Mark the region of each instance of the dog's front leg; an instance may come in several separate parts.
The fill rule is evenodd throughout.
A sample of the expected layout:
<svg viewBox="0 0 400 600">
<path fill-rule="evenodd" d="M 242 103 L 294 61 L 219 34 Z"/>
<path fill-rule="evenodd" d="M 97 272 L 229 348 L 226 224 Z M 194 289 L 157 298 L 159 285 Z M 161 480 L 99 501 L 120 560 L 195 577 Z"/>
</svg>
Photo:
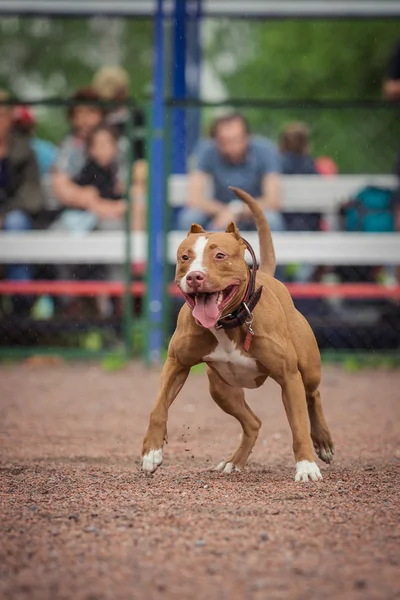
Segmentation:
<svg viewBox="0 0 400 600">
<path fill-rule="evenodd" d="M 150 473 L 154 472 L 161 464 L 163 459 L 162 451 L 164 441 L 166 440 L 167 430 L 168 409 L 176 397 L 183 386 L 187 378 L 190 371 L 190 367 L 184 367 L 174 358 L 169 356 L 162 370 L 161 381 L 161 387 L 154 407 L 150 415 L 150 419 L 148 429 L 143 442 L 142 457 L 142 467 L 143 471 Z"/>
<path fill-rule="evenodd" d="M 308 428 L 308 424 L 307 405 L 305 391 L 300 372 L 296 370 L 292 370 L 287 372 L 281 384 L 283 401 L 293 438 L 293 449 L 296 462 L 296 471 L 295 480 L 300 481 L 307 482 L 309 478 L 314 481 L 322 479 L 319 468 L 313 459 L 311 440 Z"/>
</svg>

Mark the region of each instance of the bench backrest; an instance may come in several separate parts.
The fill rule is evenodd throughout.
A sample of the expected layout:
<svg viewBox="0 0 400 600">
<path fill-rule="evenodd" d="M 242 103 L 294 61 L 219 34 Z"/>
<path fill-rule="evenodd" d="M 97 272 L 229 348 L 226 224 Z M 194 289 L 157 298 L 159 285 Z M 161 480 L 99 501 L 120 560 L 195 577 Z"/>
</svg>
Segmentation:
<svg viewBox="0 0 400 600">
<path fill-rule="evenodd" d="M 308 233 L 294 232 L 292 233 L 273 233 L 273 240 L 279 264 L 286 264 L 302 262 L 318 265 L 377 265 L 398 264 L 400 255 L 400 234 L 376 234 L 333 232 L 314 232 Z M 123 264 L 125 259 L 125 234 L 121 232 L 93 232 L 89 234 L 71 234 L 60 232 L 39 231 L 20 233 L 0 233 L 0 264 L 5 263 L 67 264 Z M 132 235 L 131 245 L 133 262 L 142 262 L 147 260 L 147 235 L 143 232 L 137 232 Z M 171 231 L 167 239 L 167 251 L 165 260 L 171 264 L 175 264 L 177 247 L 186 236 L 184 231 Z M 258 233 L 242 231 L 243 235 L 254 248 L 257 255 L 259 251 Z"/>
<path fill-rule="evenodd" d="M 312 175 L 282 176 L 282 207 L 285 212 L 321 212 L 325 214 L 332 214 L 336 213 L 340 204 L 347 200 L 361 189 L 367 185 L 373 185 L 391 188 L 396 187 L 396 177 L 391 175 L 338 175 L 330 177 L 325 177 Z M 172 207 L 181 207 L 187 203 L 188 193 L 188 175 L 172 175 L 169 179 L 169 201 Z"/>
</svg>

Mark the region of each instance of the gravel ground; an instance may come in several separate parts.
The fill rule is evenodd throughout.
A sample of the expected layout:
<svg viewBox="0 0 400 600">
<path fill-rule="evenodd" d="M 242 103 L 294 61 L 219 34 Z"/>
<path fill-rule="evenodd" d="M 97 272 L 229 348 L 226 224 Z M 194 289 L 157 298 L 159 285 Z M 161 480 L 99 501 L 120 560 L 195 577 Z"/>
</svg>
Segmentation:
<svg viewBox="0 0 400 600">
<path fill-rule="evenodd" d="M 325 369 L 322 390 L 325 410 L 337 447 L 333 468 L 319 463 L 325 480 L 316 484 L 295 484 L 289 429 L 276 385 L 273 381 L 247 395 L 251 405 L 264 423 L 247 471 L 229 476 L 215 473 L 210 468 L 229 454 L 238 442 L 239 426 L 210 400 L 205 375 L 192 375 L 171 410 L 165 463 L 152 478 L 139 473 L 140 445 L 157 389 L 159 373 L 134 364 L 119 373 L 104 373 L 100 367 L 80 364 L 35 367 L 24 365 L 0 368 L 1 412 L 1 505 L 0 596 L 6 600 L 39 600 L 190 599 L 202 600 L 349 599 L 400 599 L 399 416 L 400 371 L 365 371 L 349 375 L 334 367 Z"/>
</svg>

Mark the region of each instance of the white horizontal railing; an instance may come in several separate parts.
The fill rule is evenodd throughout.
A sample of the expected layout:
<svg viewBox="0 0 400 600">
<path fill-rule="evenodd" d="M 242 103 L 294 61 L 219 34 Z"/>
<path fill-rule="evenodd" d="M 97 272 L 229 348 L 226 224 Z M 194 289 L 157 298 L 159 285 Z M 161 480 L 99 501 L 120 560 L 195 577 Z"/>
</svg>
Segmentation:
<svg viewBox="0 0 400 600">
<path fill-rule="evenodd" d="M 359 174 L 355 175 L 338 175 L 330 177 L 324 177 L 313 175 L 281 176 L 282 194 L 282 210 L 286 212 L 317 212 L 327 214 L 337 213 L 340 204 L 348 200 L 365 186 L 370 185 L 382 187 L 395 188 L 397 181 L 396 177 L 392 175 L 378 175 Z M 171 175 L 168 181 L 169 197 L 170 204 L 175 207 L 186 206 L 188 198 L 188 176 L 185 174 Z"/>
<path fill-rule="evenodd" d="M 400 263 L 400 234 L 377 234 L 330 232 L 296 232 L 294 233 L 274 233 L 273 237 L 278 263 L 283 264 L 301 262 L 318 265 L 376 265 Z M 125 234 L 121 232 L 93 232 L 89 234 L 76 234 L 46 231 L 48 232 L 0 233 L 0 263 L 67 264 L 120 264 L 124 262 L 125 252 Z M 136 262 L 147 261 L 147 234 L 139 232 L 131 235 L 132 249 L 132 260 Z M 181 231 L 173 231 L 168 234 L 167 263 L 175 263 L 177 247 L 187 234 Z M 253 246 L 257 256 L 259 251 L 258 237 L 256 232 L 242 232 L 243 237 Z"/>
</svg>

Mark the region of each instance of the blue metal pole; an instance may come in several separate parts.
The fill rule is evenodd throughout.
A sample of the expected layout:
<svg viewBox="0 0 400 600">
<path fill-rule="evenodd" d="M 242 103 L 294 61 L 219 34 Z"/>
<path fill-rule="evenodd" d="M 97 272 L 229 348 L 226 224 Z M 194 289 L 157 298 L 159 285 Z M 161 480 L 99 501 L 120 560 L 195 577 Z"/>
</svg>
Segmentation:
<svg viewBox="0 0 400 600">
<path fill-rule="evenodd" d="M 172 80 L 172 94 L 174 98 L 184 99 L 186 96 L 186 0 L 175 0 L 173 19 L 173 57 Z M 173 109 L 172 130 L 172 173 L 186 173 L 186 129 L 185 108 L 177 108 Z"/>
<path fill-rule="evenodd" d="M 154 33 L 154 51 L 153 84 L 154 88 L 151 112 L 152 125 L 151 130 L 150 175 L 150 183 L 148 227 L 148 263 L 147 286 L 147 347 L 146 358 L 148 363 L 155 363 L 160 362 L 163 345 L 163 292 L 165 275 L 164 270 L 166 244 L 164 226 L 165 195 L 164 174 L 164 127 L 165 119 L 164 96 L 164 23 L 163 0 L 157 0 Z"/>
<path fill-rule="evenodd" d="M 188 42 L 187 57 L 187 95 L 191 98 L 199 99 L 201 91 L 201 71 L 202 55 L 201 34 L 202 12 L 202 0 L 190 0 L 187 9 L 189 20 Z M 187 157 L 192 154 L 199 140 L 201 133 L 201 110 L 197 107 L 191 109 L 186 122 L 186 128 L 187 132 L 186 139 L 186 147 Z"/>
</svg>

